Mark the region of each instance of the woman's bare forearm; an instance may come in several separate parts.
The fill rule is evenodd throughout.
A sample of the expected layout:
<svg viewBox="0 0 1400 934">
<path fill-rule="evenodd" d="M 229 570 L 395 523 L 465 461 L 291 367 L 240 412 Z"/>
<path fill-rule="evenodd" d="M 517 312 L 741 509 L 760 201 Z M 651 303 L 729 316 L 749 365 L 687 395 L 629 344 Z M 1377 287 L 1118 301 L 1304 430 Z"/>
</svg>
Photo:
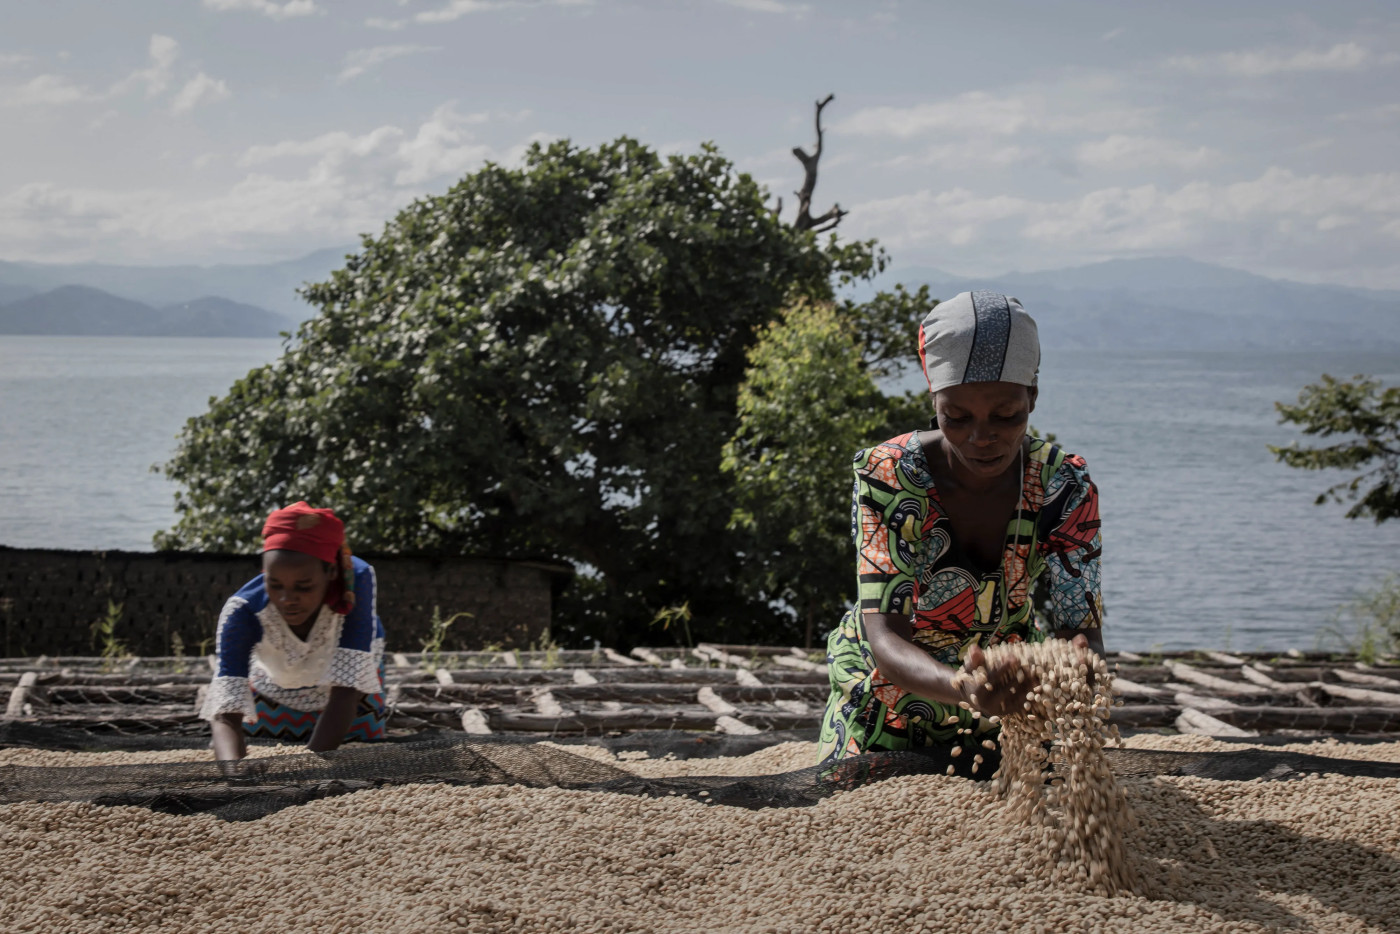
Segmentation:
<svg viewBox="0 0 1400 934">
<path fill-rule="evenodd" d="M 953 679 L 958 671 L 935 660 L 924 650 L 912 642 L 912 624 L 908 618 L 893 614 L 867 614 L 863 617 L 867 636 L 877 666 L 882 677 L 909 693 L 946 704 L 956 704 L 968 698 Z"/>
<path fill-rule="evenodd" d="M 216 760 L 221 761 L 236 761 L 246 757 L 246 741 L 242 725 L 242 713 L 237 712 L 216 715 L 211 722 L 212 742 Z"/>
<path fill-rule="evenodd" d="M 330 688 L 330 695 L 325 708 L 318 717 L 316 725 L 306 747 L 313 752 L 321 752 L 336 749 L 342 742 L 353 720 L 360 693 L 353 688 L 340 686 Z"/>
</svg>

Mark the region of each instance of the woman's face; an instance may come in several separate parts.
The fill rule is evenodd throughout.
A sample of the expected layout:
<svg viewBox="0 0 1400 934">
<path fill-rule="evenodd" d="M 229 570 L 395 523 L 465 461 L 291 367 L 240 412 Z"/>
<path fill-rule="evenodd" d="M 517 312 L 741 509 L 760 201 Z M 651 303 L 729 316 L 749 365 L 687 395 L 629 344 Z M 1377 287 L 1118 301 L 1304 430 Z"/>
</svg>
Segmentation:
<svg viewBox="0 0 1400 934">
<path fill-rule="evenodd" d="M 1008 382 L 979 382 L 962 384 L 939 390 L 933 397 L 938 425 L 956 464 L 974 476 L 988 478 L 999 476 L 1012 466 L 1018 454 L 1036 398 L 1036 388 Z"/>
<path fill-rule="evenodd" d="M 281 550 L 265 552 L 263 556 L 264 585 L 269 599 L 288 625 L 297 626 L 314 619 L 322 604 L 331 579 L 331 573 L 323 562 L 313 556 L 297 552 Z"/>
</svg>

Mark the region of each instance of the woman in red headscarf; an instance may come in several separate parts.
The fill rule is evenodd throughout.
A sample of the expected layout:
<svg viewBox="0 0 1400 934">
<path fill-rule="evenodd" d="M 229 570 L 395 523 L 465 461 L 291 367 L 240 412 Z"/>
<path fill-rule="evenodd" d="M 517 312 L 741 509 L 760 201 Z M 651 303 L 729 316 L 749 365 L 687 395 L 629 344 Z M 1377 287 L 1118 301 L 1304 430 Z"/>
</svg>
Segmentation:
<svg viewBox="0 0 1400 934">
<path fill-rule="evenodd" d="M 375 573 L 369 564 L 352 556 L 345 542 L 343 523 L 328 509 L 317 509 L 302 501 L 271 513 L 263 529 L 262 572 L 226 601 L 217 630 L 218 668 L 205 696 L 200 716 L 210 721 L 217 760 L 241 759 L 246 753 L 245 735 L 306 739 L 310 751 L 336 749 L 345 739 L 383 739 L 387 717 L 383 696 L 384 629 L 377 615 Z"/>
</svg>

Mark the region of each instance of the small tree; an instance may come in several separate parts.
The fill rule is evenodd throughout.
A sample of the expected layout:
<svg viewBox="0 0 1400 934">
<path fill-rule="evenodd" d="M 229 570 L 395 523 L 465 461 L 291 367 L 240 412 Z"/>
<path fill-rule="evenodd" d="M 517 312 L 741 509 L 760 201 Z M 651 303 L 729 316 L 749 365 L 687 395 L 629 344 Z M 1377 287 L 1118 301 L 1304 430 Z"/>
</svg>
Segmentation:
<svg viewBox="0 0 1400 934">
<path fill-rule="evenodd" d="M 1313 470 L 1333 468 L 1363 472 L 1319 494 L 1315 503 L 1353 501 L 1346 515 L 1353 519 L 1370 516 L 1377 524 L 1400 516 L 1400 387 L 1383 388 L 1379 381 L 1358 374 L 1347 383 L 1324 374 L 1320 383 L 1304 387 L 1295 406 L 1276 402 L 1282 421 L 1300 425 L 1305 434 L 1325 438 L 1339 436 L 1345 439 L 1327 446 L 1301 447 L 1295 443 L 1270 449 L 1279 460 L 1293 467 Z M 1389 574 L 1373 588 L 1342 608 L 1342 615 L 1351 619 L 1357 630 L 1353 646 L 1364 659 L 1400 648 L 1400 575 Z"/>
<path fill-rule="evenodd" d="M 1339 436 L 1345 439 L 1326 446 L 1302 447 L 1295 442 L 1281 447 L 1269 447 L 1277 459 L 1292 467 L 1313 470 L 1333 468 L 1347 470 L 1363 469 L 1359 474 L 1320 493 L 1315 503 L 1354 501 L 1346 514 L 1348 518 L 1372 517 L 1376 524 L 1400 516 L 1400 387 L 1382 388 L 1380 381 L 1357 375 L 1348 383 L 1324 374 L 1320 383 L 1304 386 L 1296 405 L 1276 403 L 1282 422 L 1300 425 L 1305 435 L 1327 438 Z"/>
<path fill-rule="evenodd" d="M 724 450 L 723 468 L 734 475 L 735 505 L 730 524 L 749 533 L 744 584 L 775 609 L 777 620 L 787 620 L 791 636 L 811 647 L 817 622 L 830 625 L 849 603 L 856 589 L 850 519 L 852 457 L 859 449 L 919 426 L 928 418 L 928 403 L 922 392 L 888 397 L 878 387 L 874 376 L 888 373 L 902 358 L 916 358 L 912 327 L 933 304 L 926 289 L 912 295 L 902 290 L 879 298 L 878 307 L 803 302 L 790 307 L 781 319 L 763 329 L 748 358 L 749 366 L 738 396 L 739 428 Z"/>
</svg>

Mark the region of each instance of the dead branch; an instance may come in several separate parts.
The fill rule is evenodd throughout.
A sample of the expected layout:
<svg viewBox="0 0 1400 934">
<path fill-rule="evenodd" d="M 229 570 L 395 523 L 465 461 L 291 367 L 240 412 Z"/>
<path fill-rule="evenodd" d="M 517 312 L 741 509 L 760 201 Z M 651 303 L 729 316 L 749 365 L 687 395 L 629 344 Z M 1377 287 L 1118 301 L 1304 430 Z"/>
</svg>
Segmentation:
<svg viewBox="0 0 1400 934">
<path fill-rule="evenodd" d="M 829 94 L 826 98 L 816 103 L 815 118 L 816 141 L 813 153 L 809 155 L 802 147 L 795 147 L 792 152 L 804 168 L 804 183 L 801 189 L 795 193 L 799 200 L 798 213 L 793 225 L 796 230 L 812 230 L 819 232 L 833 229 L 847 213 L 836 204 L 824 214 L 814 218 L 810 212 L 811 200 L 817 183 L 818 165 L 823 150 L 823 131 L 821 121 L 822 110 L 834 99 L 834 94 Z"/>
</svg>

